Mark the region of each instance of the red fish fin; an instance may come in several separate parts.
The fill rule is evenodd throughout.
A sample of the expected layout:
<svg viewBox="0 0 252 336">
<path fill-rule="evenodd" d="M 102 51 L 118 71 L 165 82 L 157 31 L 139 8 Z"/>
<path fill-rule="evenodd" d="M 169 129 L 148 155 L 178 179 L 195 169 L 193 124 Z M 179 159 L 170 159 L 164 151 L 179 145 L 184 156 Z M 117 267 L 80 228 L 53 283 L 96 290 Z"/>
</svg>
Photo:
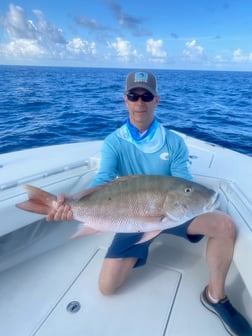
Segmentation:
<svg viewBox="0 0 252 336">
<path fill-rule="evenodd" d="M 94 229 L 84 224 L 80 224 L 79 227 L 78 231 L 72 236 L 69 238 L 72 239 L 79 238 L 79 237 L 95 234 L 101 232 L 99 231 Z"/>
<path fill-rule="evenodd" d="M 155 230 L 153 231 L 152 231 L 144 233 L 144 234 L 140 240 L 136 243 L 135 244 L 137 245 L 148 241 L 154 238 L 160 234 L 161 232 L 161 230 Z"/>
<path fill-rule="evenodd" d="M 24 188 L 27 190 L 28 194 L 29 200 L 26 201 L 21 203 L 16 204 L 17 207 L 23 210 L 40 214 L 44 214 L 44 215 L 48 214 L 51 209 L 55 209 L 57 205 L 56 200 L 57 200 L 56 196 L 45 191 L 39 188 L 29 185 L 24 185 Z"/>
</svg>

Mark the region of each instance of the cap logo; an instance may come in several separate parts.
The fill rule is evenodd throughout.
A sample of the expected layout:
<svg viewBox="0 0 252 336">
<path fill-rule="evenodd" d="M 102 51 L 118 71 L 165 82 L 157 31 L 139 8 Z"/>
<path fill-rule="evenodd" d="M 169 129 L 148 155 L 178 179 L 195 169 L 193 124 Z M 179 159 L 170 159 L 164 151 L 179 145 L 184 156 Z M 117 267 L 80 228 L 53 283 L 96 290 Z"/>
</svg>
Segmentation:
<svg viewBox="0 0 252 336">
<path fill-rule="evenodd" d="M 135 75 L 134 82 L 143 82 L 147 83 L 148 81 L 148 74 L 144 72 L 136 72 Z"/>
</svg>

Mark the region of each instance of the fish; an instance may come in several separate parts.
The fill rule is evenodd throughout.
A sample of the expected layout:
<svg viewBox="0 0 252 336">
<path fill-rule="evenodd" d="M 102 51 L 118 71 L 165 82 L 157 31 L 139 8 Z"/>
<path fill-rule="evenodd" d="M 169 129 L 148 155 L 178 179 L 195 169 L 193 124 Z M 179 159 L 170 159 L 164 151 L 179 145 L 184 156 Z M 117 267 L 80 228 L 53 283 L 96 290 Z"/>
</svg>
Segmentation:
<svg viewBox="0 0 252 336">
<path fill-rule="evenodd" d="M 217 192 L 207 187 L 193 181 L 173 176 L 149 175 L 130 175 L 120 177 L 103 185 L 89 188 L 85 190 L 81 197 L 76 199 L 76 194 L 68 202 L 71 208 L 73 215 L 73 219 L 80 222 L 79 231 L 70 238 L 75 238 L 92 234 L 105 231 L 126 233 L 142 232 L 143 236 L 137 243 L 143 243 L 159 235 L 163 230 L 180 225 L 193 218 L 202 214 L 213 211 L 219 207 L 219 196 Z M 15 205 L 20 209 L 46 215 L 53 209 L 57 209 L 58 205 L 56 196 L 46 191 L 31 185 L 23 185 L 28 193 L 28 200 Z"/>
</svg>

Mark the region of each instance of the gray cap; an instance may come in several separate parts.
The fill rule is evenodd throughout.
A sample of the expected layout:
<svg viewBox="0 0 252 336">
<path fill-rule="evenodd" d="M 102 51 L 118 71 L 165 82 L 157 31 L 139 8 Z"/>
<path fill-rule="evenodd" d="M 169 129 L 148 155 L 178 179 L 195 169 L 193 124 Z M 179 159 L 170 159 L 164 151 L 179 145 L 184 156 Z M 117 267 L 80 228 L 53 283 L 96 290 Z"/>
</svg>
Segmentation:
<svg viewBox="0 0 252 336">
<path fill-rule="evenodd" d="M 157 82 L 155 76 L 151 73 L 147 71 L 143 70 L 137 70 L 139 71 L 134 71 L 130 73 L 127 77 L 126 82 L 126 92 L 136 88 L 142 88 L 147 90 L 153 94 L 155 96 L 157 96 Z"/>
</svg>

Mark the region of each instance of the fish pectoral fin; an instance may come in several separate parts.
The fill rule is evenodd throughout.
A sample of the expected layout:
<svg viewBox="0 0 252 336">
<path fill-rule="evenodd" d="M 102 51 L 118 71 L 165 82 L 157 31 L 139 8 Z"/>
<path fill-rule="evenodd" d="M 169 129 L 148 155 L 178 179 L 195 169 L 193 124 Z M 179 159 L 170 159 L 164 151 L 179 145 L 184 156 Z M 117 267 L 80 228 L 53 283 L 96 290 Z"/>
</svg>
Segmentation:
<svg viewBox="0 0 252 336">
<path fill-rule="evenodd" d="M 94 234 L 101 232 L 93 228 L 88 226 L 85 224 L 82 223 L 80 224 L 79 225 L 78 231 L 75 234 L 70 237 L 70 239 L 73 239 Z"/>
<path fill-rule="evenodd" d="M 154 238 L 160 234 L 162 230 L 156 230 L 152 231 L 144 233 L 144 234 L 141 239 L 137 242 L 134 244 L 136 245 L 146 242 Z"/>
</svg>

